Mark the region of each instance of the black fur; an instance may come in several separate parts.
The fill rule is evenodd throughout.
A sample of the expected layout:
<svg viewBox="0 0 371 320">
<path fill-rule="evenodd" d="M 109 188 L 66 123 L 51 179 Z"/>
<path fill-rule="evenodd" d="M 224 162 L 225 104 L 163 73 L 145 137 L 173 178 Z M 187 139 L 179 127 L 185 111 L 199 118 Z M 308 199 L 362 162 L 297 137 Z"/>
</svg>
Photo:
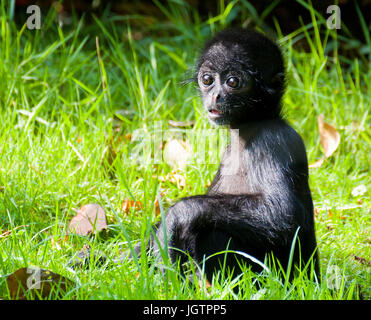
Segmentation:
<svg viewBox="0 0 371 320">
<path fill-rule="evenodd" d="M 224 153 L 219 169 L 206 195 L 193 196 L 180 200 L 168 210 L 165 221 L 166 225 L 169 253 L 172 261 L 188 259 L 174 247 L 188 253 L 200 264 L 206 256 L 226 249 L 243 251 L 263 262 L 266 255 L 271 253 L 279 260 L 283 267 L 287 265 L 291 246 L 296 230 L 300 227 L 298 235 L 300 246 L 300 254 L 297 245 L 294 257 L 294 263 L 306 263 L 314 253 L 315 266 L 318 273 L 318 265 L 311 193 L 308 184 L 308 168 L 305 148 L 301 137 L 281 117 L 281 99 L 284 89 L 284 65 L 280 50 L 275 44 L 259 33 L 242 29 L 229 29 L 221 32 L 206 44 L 198 63 L 198 79 L 202 98 L 209 117 L 214 123 L 228 125 L 232 129 L 232 142 Z M 207 277 L 210 281 L 214 272 L 220 269 L 224 256 L 207 260 L 205 267 Z M 235 256 L 230 254 L 227 259 L 227 266 L 237 274 L 241 272 Z M 228 87 L 225 82 L 231 75 L 237 77 L 241 87 L 235 89 Z M 165 236 L 162 223 L 156 231 L 156 235 L 163 248 Z M 202 85 L 202 77 L 205 72 L 215 80 L 211 85 Z M 153 238 L 150 245 L 159 256 L 158 243 Z M 261 268 L 249 260 L 245 260 L 256 272 Z"/>
</svg>

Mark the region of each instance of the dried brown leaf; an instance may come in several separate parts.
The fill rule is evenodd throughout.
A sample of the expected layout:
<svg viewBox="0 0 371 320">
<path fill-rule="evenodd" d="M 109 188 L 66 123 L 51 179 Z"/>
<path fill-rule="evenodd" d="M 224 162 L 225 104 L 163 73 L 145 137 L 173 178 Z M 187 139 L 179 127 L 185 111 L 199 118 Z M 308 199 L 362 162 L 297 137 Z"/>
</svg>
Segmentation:
<svg viewBox="0 0 371 320">
<path fill-rule="evenodd" d="M 5 231 L 0 230 L 1 231 L 0 238 L 4 238 L 11 235 L 12 233 L 13 232 L 18 229 L 30 226 L 28 225 L 21 225 L 19 226 L 18 226 L 12 229 Z"/>
<path fill-rule="evenodd" d="M 333 218 L 334 215 L 332 211 L 330 210 L 328 210 L 328 214 L 330 218 Z"/>
<path fill-rule="evenodd" d="M 45 298 L 60 299 L 66 293 L 68 289 L 74 286 L 74 282 L 67 278 L 51 271 L 35 267 L 29 268 L 20 268 L 6 278 L 7 285 L 10 293 L 11 299 L 15 299 L 24 300 L 28 298 L 35 299 L 47 299 Z"/>
<path fill-rule="evenodd" d="M 324 123 L 324 118 L 321 114 L 318 118 L 318 124 L 320 137 L 320 141 L 324 151 L 325 156 L 328 158 L 335 152 L 338 147 L 340 143 L 340 135 L 336 128 L 332 125 L 325 122 Z"/>
<path fill-rule="evenodd" d="M 125 200 L 124 200 L 122 205 L 121 207 L 121 211 L 125 211 L 123 212 L 128 213 L 130 212 L 132 208 L 135 208 L 135 210 L 139 210 L 143 208 L 143 203 L 142 203 L 139 201 L 135 201 L 127 199 Z"/>
<path fill-rule="evenodd" d="M 329 208 L 328 212 L 328 216 L 332 219 L 335 217 L 339 218 L 340 220 L 344 220 L 347 218 L 344 216 L 339 215 L 341 214 L 334 214 Z"/>
<path fill-rule="evenodd" d="M 154 209 L 155 215 L 156 217 L 160 215 L 161 213 L 161 212 L 158 196 L 156 195 L 154 203 Z M 161 202 L 162 204 L 164 203 L 165 193 L 166 192 L 161 192 L 160 195 Z"/>
<path fill-rule="evenodd" d="M 108 229 L 106 219 L 105 211 L 100 205 L 96 204 L 88 204 L 83 206 L 78 210 L 76 215 L 72 218 L 68 227 L 68 233 L 75 233 L 81 235 L 87 235 L 91 233 L 95 234 L 101 230 L 105 229 L 106 230 Z"/>
<path fill-rule="evenodd" d="M 191 155 L 191 149 L 188 143 L 185 141 L 175 139 L 171 139 L 173 140 L 168 141 L 165 146 L 164 148 L 163 155 L 164 161 L 169 165 L 174 168 L 181 169 L 185 168 L 189 159 Z"/>
<path fill-rule="evenodd" d="M 325 159 L 323 158 L 319 160 L 318 160 L 313 163 L 309 165 L 309 168 L 317 168 L 321 167 L 324 162 Z"/>
<path fill-rule="evenodd" d="M 185 187 L 186 183 L 186 180 L 184 176 L 180 174 L 173 172 L 169 174 L 168 173 L 165 177 L 163 176 L 158 176 L 158 180 L 162 182 L 166 182 L 167 181 L 177 185 L 177 186 L 181 187 Z"/>
<path fill-rule="evenodd" d="M 318 208 L 314 208 L 314 215 L 317 219 L 318 218 L 320 211 Z"/>
<path fill-rule="evenodd" d="M 362 257 L 356 256 L 354 256 L 355 260 L 359 261 L 360 263 L 366 265 L 371 266 L 371 261 L 368 260 Z"/>
<path fill-rule="evenodd" d="M 128 142 L 131 142 L 132 138 L 132 134 L 130 133 L 126 133 L 123 137 L 124 140 Z"/>
</svg>

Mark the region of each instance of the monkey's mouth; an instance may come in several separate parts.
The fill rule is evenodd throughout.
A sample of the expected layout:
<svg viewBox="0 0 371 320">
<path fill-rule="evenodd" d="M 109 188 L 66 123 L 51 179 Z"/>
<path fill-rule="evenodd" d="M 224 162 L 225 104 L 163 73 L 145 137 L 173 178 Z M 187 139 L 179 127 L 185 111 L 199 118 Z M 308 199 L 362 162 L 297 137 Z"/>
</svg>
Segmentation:
<svg viewBox="0 0 371 320">
<path fill-rule="evenodd" d="M 224 112 L 220 110 L 216 109 L 212 109 L 208 110 L 208 115 L 210 119 L 216 119 L 221 117 L 224 116 Z"/>
</svg>

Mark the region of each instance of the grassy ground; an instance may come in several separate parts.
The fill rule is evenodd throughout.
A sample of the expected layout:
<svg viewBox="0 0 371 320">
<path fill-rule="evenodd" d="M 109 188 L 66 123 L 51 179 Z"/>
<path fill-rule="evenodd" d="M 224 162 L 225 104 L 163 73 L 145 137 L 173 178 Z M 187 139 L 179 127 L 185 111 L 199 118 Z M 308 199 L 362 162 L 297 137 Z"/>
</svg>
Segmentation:
<svg viewBox="0 0 371 320">
<path fill-rule="evenodd" d="M 2 6 L 0 56 L 0 256 L 0 297 L 8 297 L 4 277 L 21 267 L 36 266 L 56 272 L 76 281 L 76 287 L 64 298 L 95 299 L 370 299 L 370 230 L 369 191 L 360 195 L 351 195 L 354 188 L 363 185 L 368 187 L 370 140 L 369 120 L 371 79 L 370 66 L 366 59 L 350 61 L 336 55 L 327 56 L 328 47 L 337 39 L 336 30 L 329 31 L 320 17 L 314 18 L 314 23 L 286 37 L 278 36 L 286 57 L 288 72 L 288 86 L 284 101 L 285 117 L 304 139 L 310 164 L 323 156 L 316 121 L 320 114 L 341 133 L 340 147 L 320 168 L 310 169 L 310 184 L 316 209 L 316 230 L 321 260 L 322 283 L 299 277 L 291 284 L 281 281 L 272 273 L 257 275 L 247 272 L 240 281 L 240 291 L 232 291 L 236 283 L 227 279 L 218 279 L 208 288 L 205 283 L 191 285 L 178 276 L 177 267 L 168 265 L 165 276 L 156 270 L 156 264 L 148 265 L 145 256 L 139 261 L 126 260 L 117 266 L 74 271 L 66 267 L 70 258 L 86 244 L 112 258 L 129 248 L 128 242 L 148 237 L 148 226 L 160 218 L 156 211 L 156 194 L 163 193 L 162 202 L 165 209 L 180 197 L 203 193 L 218 168 L 215 164 L 190 164 L 185 170 L 177 172 L 185 179 L 185 185 L 158 178 L 171 174 L 172 168 L 165 163 L 149 164 L 130 156 L 142 142 L 150 142 L 155 123 L 160 123 L 164 131 L 168 128 L 168 120 L 195 120 L 193 130 L 210 129 L 193 85 L 180 85 L 181 81 L 188 78 L 201 44 L 213 32 L 232 23 L 242 23 L 250 12 L 249 7 L 235 4 L 222 9 L 219 16 L 201 22 L 196 12 L 173 5 L 168 9 L 162 8 L 169 21 L 158 21 L 144 17 L 118 17 L 107 14 L 87 24 L 75 19 L 72 27 L 59 28 L 51 11 L 44 17 L 41 30 L 30 30 L 14 22 Z M 72 236 L 65 237 L 68 222 L 76 214 L 71 210 L 88 203 L 99 203 L 105 208 L 110 229 L 108 238 Z M 310 53 L 295 49 L 294 43 L 305 36 L 312 43 Z M 123 211 L 122 204 L 128 199 L 142 202 L 142 207 Z M 143 134 L 136 140 L 134 132 L 139 128 Z M 318 36 L 320 31 L 328 35 L 321 40 Z M 364 47 L 371 52 L 371 42 Z M 241 21 L 234 18 L 239 11 Z"/>
</svg>

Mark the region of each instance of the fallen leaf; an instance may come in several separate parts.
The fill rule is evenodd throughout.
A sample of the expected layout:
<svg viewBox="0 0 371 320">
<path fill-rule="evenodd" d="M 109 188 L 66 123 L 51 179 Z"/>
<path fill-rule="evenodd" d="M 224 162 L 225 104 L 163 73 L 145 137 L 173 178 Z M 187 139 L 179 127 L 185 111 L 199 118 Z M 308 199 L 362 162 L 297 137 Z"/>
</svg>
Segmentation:
<svg viewBox="0 0 371 320">
<path fill-rule="evenodd" d="M 168 141 L 165 146 L 163 152 L 163 158 L 165 162 L 169 165 L 174 168 L 180 169 L 184 169 L 186 167 L 189 157 L 190 159 L 191 153 L 191 149 L 188 143 L 185 141 L 175 139 L 171 139 L 173 140 Z"/>
<path fill-rule="evenodd" d="M 130 133 L 126 133 L 123 138 L 125 141 L 131 142 L 132 138 L 132 134 Z"/>
<path fill-rule="evenodd" d="M 326 223 L 326 229 L 329 231 L 334 229 L 334 225 L 332 223 L 328 223 L 327 225 Z"/>
<path fill-rule="evenodd" d="M 158 217 L 156 216 L 160 215 L 161 211 L 159 204 L 158 197 L 156 196 L 154 203 L 154 208 L 155 216 Z"/>
<path fill-rule="evenodd" d="M 323 114 L 318 117 L 318 128 L 320 136 L 320 141 L 326 158 L 321 158 L 308 166 L 310 168 L 317 168 L 321 167 L 325 160 L 325 159 L 330 157 L 334 153 L 338 147 L 340 143 L 340 135 L 334 126 L 323 121 Z"/>
<path fill-rule="evenodd" d="M 317 218 L 320 212 L 321 211 L 317 208 L 314 208 L 314 216 Z"/>
<path fill-rule="evenodd" d="M 360 263 L 366 265 L 371 266 L 371 261 L 369 261 L 362 257 L 356 256 L 354 256 L 355 260 L 359 261 Z"/>
<path fill-rule="evenodd" d="M 52 249 L 56 250 L 60 250 L 62 249 L 59 243 L 59 241 L 53 238 L 51 238 L 51 243 Z"/>
<path fill-rule="evenodd" d="M 324 151 L 325 156 L 328 158 L 335 152 L 338 147 L 340 143 L 340 135 L 336 128 L 332 125 L 327 123 L 323 121 L 324 117 L 321 114 L 318 118 L 318 125 L 320 137 L 320 141 Z"/>
<path fill-rule="evenodd" d="M 154 203 L 154 207 L 155 215 L 156 217 L 160 215 L 161 214 L 161 210 L 159 202 L 158 196 L 156 195 Z M 163 192 L 161 192 L 160 195 L 162 206 L 164 202 L 163 198 L 164 199 L 165 197 L 165 193 Z"/>
<path fill-rule="evenodd" d="M 139 210 L 143 208 L 143 204 L 139 201 L 127 200 L 129 199 L 125 200 L 124 200 L 122 205 L 121 207 L 121 211 L 125 211 L 123 212 L 128 213 L 131 211 L 131 208 L 135 208 L 135 210 Z"/>
<path fill-rule="evenodd" d="M 352 190 L 352 192 L 351 193 L 353 197 L 361 196 L 365 194 L 367 191 L 367 187 L 364 185 L 360 185 L 356 187 Z"/>
<path fill-rule="evenodd" d="M 12 233 L 12 230 L 8 230 L 3 232 L 1 229 L 2 234 L 1 232 L 0 237 L 0 238 L 4 238 L 8 236 Z"/>
<path fill-rule="evenodd" d="M 309 168 L 317 168 L 321 167 L 324 162 L 325 159 L 323 158 L 321 159 L 320 159 L 309 165 Z"/>
<path fill-rule="evenodd" d="M 75 233 L 81 235 L 87 235 L 91 233 L 95 234 L 101 230 L 105 229 L 106 230 L 108 229 L 106 219 L 105 211 L 100 205 L 96 204 L 88 204 L 83 206 L 78 210 L 76 210 L 77 214 L 71 220 L 68 227 L 68 233 Z"/>
<path fill-rule="evenodd" d="M 1 238 L 5 237 L 4 238 L 12 234 L 12 232 L 13 232 L 18 229 L 30 226 L 28 225 L 20 225 L 22 226 L 18 226 L 12 229 L 6 231 L 2 231 L 1 235 L 0 233 L 0 238 Z"/>
<path fill-rule="evenodd" d="M 164 182 L 166 182 L 167 181 L 177 185 L 179 187 L 185 187 L 186 183 L 185 177 L 183 175 L 173 172 L 169 174 L 167 174 L 164 178 L 163 176 L 159 176 L 157 177 L 159 181 Z"/>
<path fill-rule="evenodd" d="M 54 299 L 58 299 L 62 298 L 69 288 L 74 287 L 74 282 L 67 278 L 51 271 L 35 267 L 31 267 L 27 268 L 20 268 L 6 278 L 7 285 L 10 293 L 11 299 L 17 299 L 21 300 L 32 299 L 44 299 L 49 298 Z"/>
<path fill-rule="evenodd" d="M 201 278 L 198 282 L 199 287 L 203 287 L 203 284 L 205 284 L 205 289 L 207 289 L 211 288 L 211 286 L 210 282 L 206 279 L 204 280 L 202 279 Z"/>
<path fill-rule="evenodd" d="M 338 214 L 332 212 L 331 210 L 328 210 L 328 215 L 331 219 L 335 217 L 336 217 L 341 220 L 345 220 L 348 219 L 344 216 L 341 216 L 339 212 Z"/>
<path fill-rule="evenodd" d="M 181 187 L 185 187 L 186 183 L 185 177 L 183 175 L 179 174 L 173 174 L 171 180 L 170 178 L 170 182 L 175 183 Z"/>
<path fill-rule="evenodd" d="M 330 218 L 334 218 L 332 217 L 334 216 L 331 210 L 328 210 L 328 214 Z"/>
</svg>

